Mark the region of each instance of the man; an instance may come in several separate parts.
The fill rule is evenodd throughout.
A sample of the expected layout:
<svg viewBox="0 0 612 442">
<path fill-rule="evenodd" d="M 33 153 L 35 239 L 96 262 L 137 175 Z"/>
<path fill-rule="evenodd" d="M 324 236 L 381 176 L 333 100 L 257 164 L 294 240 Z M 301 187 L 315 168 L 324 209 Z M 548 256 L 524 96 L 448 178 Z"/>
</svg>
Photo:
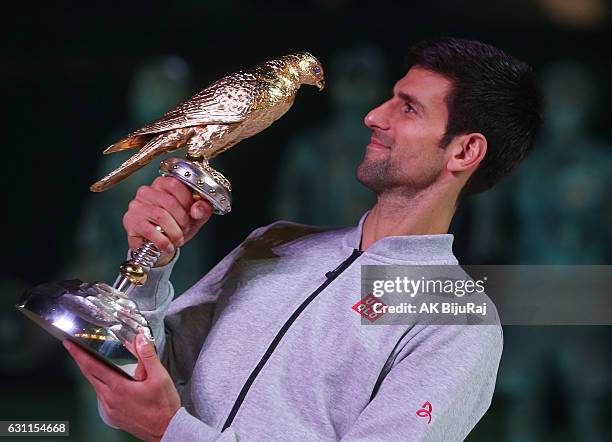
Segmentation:
<svg viewBox="0 0 612 442">
<path fill-rule="evenodd" d="M 174 300 L 169 278 L 179 247 L 190 239 L 211 215 L 211 206 L 201 201 L 193 203 L 190 193 L 179 181 L 165 177 L 139 189 L 123 220 L 132 250 L 146 237 L 164 250 L 157 267 L 150 272 L 148 285 L 135 292 L 133 297 L 152 325 L 161 362 L 153 346 L 140 337 L 137 347 L 140 361 L 137 371 L 140 381 L 128 381 L 68 343 L 67 347 L 98 394 L 102 414 L 107 422 L 146 440 L 406 440 L 450 441 L 463 439 L 489 407 L 502 348 L 501 326 L 447 325 L 363 326 L 352 306 L 360 291 L 360 267 L 369 264 L 457 265 L 448 228 L 458 203 L 468 195 L 488 189 L 520 162 L 531 149 L 540 119 L 540 101 L 529 66 L 493 47 L 474 41 L 446 38 L 418 44 L 411 49 L 411 68 L 394 86 L 392 97 L 364 117 L 372 135 L 356 177 L 377 195 L 377 202 L 356 227 L 328 231 L 282 221 L 256 230 L 193 287 Z M 165 236 L 156 231 L 155 225 L 162 226 Z"/>
</svg>

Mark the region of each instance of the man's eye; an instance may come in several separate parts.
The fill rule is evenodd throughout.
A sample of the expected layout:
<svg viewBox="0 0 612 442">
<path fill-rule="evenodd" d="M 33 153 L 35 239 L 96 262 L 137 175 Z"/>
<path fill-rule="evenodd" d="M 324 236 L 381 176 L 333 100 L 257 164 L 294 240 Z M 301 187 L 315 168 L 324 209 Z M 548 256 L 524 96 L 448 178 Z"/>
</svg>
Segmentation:
<svg viewBox="0 0 612 442">
<path fill-rule="evenodd" d="M 405 103 L 403 107 L 404 107 L 404 112 L 409 113 L 416 113 L 416 109 L 409 103 Z"/>
</svg>

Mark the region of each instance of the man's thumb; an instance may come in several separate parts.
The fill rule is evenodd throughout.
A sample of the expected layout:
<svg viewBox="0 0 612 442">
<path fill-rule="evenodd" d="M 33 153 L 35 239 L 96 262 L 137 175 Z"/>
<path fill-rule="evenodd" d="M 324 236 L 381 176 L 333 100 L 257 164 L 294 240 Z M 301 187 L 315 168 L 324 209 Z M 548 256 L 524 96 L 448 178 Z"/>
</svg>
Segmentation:
<svg viewBox="0 0 612 442">
<path fill-rule="evenodd" d="M 158 356 L 153 342 L 149 341 L 142 332 L 137 335 L 136 342 L 137 350 L 140 362 L 143 364 L 145 370 L 148 375 L 148 377 L 157 371 L 161 363 Z"/>
</svg>

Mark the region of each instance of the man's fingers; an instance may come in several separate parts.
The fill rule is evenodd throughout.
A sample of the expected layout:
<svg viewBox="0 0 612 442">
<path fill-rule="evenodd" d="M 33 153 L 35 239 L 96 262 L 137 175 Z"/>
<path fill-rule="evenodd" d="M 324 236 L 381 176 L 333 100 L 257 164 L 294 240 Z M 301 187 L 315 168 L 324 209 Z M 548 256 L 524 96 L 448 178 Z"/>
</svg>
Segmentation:
<svg viewBox="0 0 612 442">
<path fill-rule="evenodd" d="M 188 210 L 192 202 L 191 190 L 184 184 L 177 179 L 173 177 L 160 176 L 155 179 L 151 186 L 155 189 L 160 190 L 175 196 L 184 208 Z"/>
<path fill-rule="evenodd" d="M 153 188 L 148 186 L 141 186 L 137 193 L 137 198 L 142 202 L 147 203 L 152 206 L 156 206 L 165 210 L 171 215 L 180 227 L 184 230 L 188 228 L 191 222 L 188 212 L 190 206 L 184 207 L 183 205 L 176 196 Z"/>
<path fill-rule="evenodd" d="M 183 231 L 171 214 L 162 208 L 152 206 L 148 208 L 145 217 L 155 226 L 161 226 L 164 235 L 169 238 L 174 246 L 181 246 L 184 242 L 184 236 Z"/>
<path fill-rule="evenodd" d="M 63 343 L 65 347 L 69 352 L 77 364 L 82 373 L 90 383 L 98 395 L 104 394 L 108 391 L 108 387 L 104 379 L 104 375 L 99 369 L 98 365 L 101 365 L 101 363 L 74 344 L 67 340 L 64 340 Z M 108 370 L 106 367 L 102 367 Z"/>
<path fill-rule="evenodd" d="M 129 203 L 129 209 L 123 217 L 123 224 L 129 236 L 140 236 L 148 239 L 164 250 L 168 248 L 168 241 L 175 245 L 180 246 L 184 240 L 184 236 L 183 231 L 171 213 L 163 208 L 149 204 L 140 200 L 134 200 Z M 165 233 L 150 231 L 158 225 Z"/>
<path fill-rule="evenodd" d="M 164 209 L 148 206 L 138 200 L 133 200 L 130 204 L 130 208 L 123 218 L 123 224 L 129 238 L 146 238 L 155 244 L 159 249 L 170 253 L 174 253 L 174 244 L 180 244 L 180 241 L 184 241 L 184 237 L 182 231 L 174 221 L 169 221 L 170 216 L 163 216 Z M 130 247 L 135 250 L 133 245 L 140 246 L 141 240 L 130 241 Z M 163 234 L 155 226 L 159 226 L 164 232 Z"/>
<path fill-rule="evenodd" d="M 158 177 L 151 186 L 142 186 L 138 189 L 136 197 L 129 204 L 128 209 L 123 218 L 123 225 L 127 233 L 130 249 L 135 250 L 141 246 L 143 239 L 151 241 L 163 252 L 159 260 L 160 265 L 167 263 L 176 252 L 177 248 L 182 246 L 194 236 L 209 219 L 213 212 L 211 204 L 205 199 L 194 199 L 191 189 L 175 178 L 171 177 Z M 163 233 L 155 229 L 162 228 Z"/>
<path fill-rule="evenodd" d="M 94 375 L 82 368 L 78 362 L 77 363 L 83 375 L 91 385 L 94 390 L 98 396 L 106 395 L 108 391 L 108 386 Z"/>
<path fill-rule="evenodd" d="M 204 223 L 209 219 L 213 212 L 212 204 L 206 200 L 199 200 L 193 203 L 191 207 L 190 212 L 191 217 L 195 220 L 200 224 Z"/>
</svg>

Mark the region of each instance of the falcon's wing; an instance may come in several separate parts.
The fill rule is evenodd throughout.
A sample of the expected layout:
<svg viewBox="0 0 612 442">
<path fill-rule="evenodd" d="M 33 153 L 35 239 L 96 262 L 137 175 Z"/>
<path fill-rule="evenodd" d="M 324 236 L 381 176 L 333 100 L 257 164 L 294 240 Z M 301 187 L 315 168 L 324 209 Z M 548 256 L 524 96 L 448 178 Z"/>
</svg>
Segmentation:
<svg viewBox="0 0 612 442">
<path fill-rule="evenodd" d="M 165 114 L 157 120 L 131 133 L 128 137 L 156 133 L 179 128 L 207 124 L 225 124 L 242 122 L 247 118 L 251 111 L 258 107 L 259 103 L 268 98 L 270 85 L 254 78 L 244 78 L 244 72 L 240 72 L 233 75 L 222 78 Z"/>
</svg>

